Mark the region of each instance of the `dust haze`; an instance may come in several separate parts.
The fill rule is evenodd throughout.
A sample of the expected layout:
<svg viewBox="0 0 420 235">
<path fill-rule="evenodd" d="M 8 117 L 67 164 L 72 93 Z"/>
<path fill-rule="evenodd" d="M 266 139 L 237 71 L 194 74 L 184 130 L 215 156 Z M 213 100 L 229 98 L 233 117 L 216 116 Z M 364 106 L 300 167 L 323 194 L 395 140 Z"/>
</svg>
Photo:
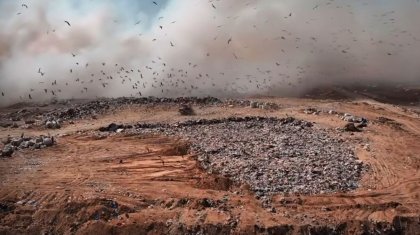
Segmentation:
<svg viewBox="0 0 420 235">
<path fill-rule="evenodd" d="M 3 94 L 0 98 L 0 106 L 25 101 L 45 101 L 54 98 L 84 98 L 130 96 L 217 96 L 221 97 L 263 95 L 287 96 L 297 94 L 318 86 L 354 83 L 373 84 L 384 83 L 407 84 L 419 84 L 420 29 L 416 22 L 420 22 L 420 3 L 416 0 L 390 1 L 346 1 L 342 0 L 316 1 L 291 0 L 219 1 L 194 0 L 144 1 L 61 1 L 44 0 L 23 1 L 1 0 L 0 5 L 0 90 Z"/>
</svg>

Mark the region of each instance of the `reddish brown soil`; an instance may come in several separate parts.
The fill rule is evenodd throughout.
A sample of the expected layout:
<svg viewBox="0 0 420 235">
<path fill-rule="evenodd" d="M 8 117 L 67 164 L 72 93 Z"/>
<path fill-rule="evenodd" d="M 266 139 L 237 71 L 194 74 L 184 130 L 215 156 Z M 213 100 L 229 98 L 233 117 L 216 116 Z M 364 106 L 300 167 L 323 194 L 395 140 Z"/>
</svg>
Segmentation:
<svg viewBox="0 0 420 235">
<path fill-rule="evenodd" d="M 57 146 L 39 151 L 16 152 L 12 158 L 0 159 L 0 234 L 44 233 L 61 234 L 184 234 L 188 233 L 225 234 L 229 233 L 240 234 L 362 234 L 366 233 L 399 234 L 419 234 L 420 226 L 420 119 L 417 113 L 400 107 L 371 101 L 343 102 L 294 99 L 265 99 L 279 104 L 282 108 L 274 111 L 235 107 L 196 107 L 197 116 L 192 118 L 210 118 L 230 116 L 261 115 L 282 117 L 289 115 L 315 122 L 327 128 L 341 127 L 345 122 L 332 115 L 307 115 L 300 111 L 304 108 L 311 107 L 355 114 L 373 120 L 381 116 L 393 119 L 394 123 L 372 123 L 364 132 L 352 134 L 343 133 L 343 137 L 355 145 L 358 156 L 365 163 L 370 165 L 370 171 L 364 176 L 359 189 L 353 192 L 311 196 L 291 195 L 277 195 L 273 197 L 273 209 L 263 207 L 245 185 L 237 185 L 224 178 L 203 172 L 198 166 L 193 156 L 185 155 L 185 144 L 175 137 L 118 135 L 106 138 L 95 138 L 87 131 L 77 131 L 94 129 L 112 122 L 127 123 L 139 121 L 146 122 L 172 122 L 188 119 L 177 114 L 176 107 L 160 106 L 152 108 L 134 107 L 100 117 L 96 120 L 84 120 L 55 131 L 41 130 L 1 129 L 0 136 L 17 135 L 24 131 L 26 135 L 46 133 L 66 135 L 58 138 Z M 370 152 L 363 148 L 362 144 L 370 143 Z"/>
</svg>

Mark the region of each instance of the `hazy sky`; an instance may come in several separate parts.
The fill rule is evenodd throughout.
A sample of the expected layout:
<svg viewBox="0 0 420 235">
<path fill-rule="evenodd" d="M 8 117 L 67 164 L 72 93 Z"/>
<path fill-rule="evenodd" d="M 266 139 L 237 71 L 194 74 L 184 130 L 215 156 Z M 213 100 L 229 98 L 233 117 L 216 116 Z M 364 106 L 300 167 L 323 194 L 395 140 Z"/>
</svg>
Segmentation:
<svg viewBox="0 0 420 235">
<path fill-rule="evenodd" d="M 147 95 L 168 96 L 191 95 L 251 95 L 256 94 L 287 95 L 320 85 L 333 85 L 351 82 L 375 83 L 379 82 L 420 83 L 420 3 L 416 0 L 315 0 L 224 0 L 155 0 L 156 4 L 148 0 L 30 0 L 24 1 L 0 0 L 0 92 L 5 93 L 0 98 L 0 105 L 29 100 L 47 100 L 53 98 L 82 98 L 100 96 L 134 96 Z"/>
</svg>

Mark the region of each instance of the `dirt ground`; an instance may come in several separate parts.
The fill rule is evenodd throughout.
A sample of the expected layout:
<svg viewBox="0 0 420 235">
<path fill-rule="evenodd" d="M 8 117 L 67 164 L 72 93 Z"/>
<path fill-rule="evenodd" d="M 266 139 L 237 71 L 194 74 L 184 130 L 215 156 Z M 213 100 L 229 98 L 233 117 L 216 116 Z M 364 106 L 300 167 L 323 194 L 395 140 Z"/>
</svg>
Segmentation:
<svg viewBox="0 0 420 235">
<path fill-rule="evenodd" d="M 177 112 L 177 108 L 166 105 L 129 107 L 120 111 L 100 116 L 95 120 L 90 119 L 77 121 L 58 130 L 32 129 L 10 129 L 0 128 L 0 137 L 19 135 L 24 131 L 26 135 L 47 134 L 58 135 L 56 146 L 38 151 L 19 151 L 11 158 L 0 159 L 0 234 L 208 234 L 420 234 L 420 117 L 415 108 L 386 104 L 371 100 L 346 101 L 274 98 L 259 99 L 279 104 L 280 110 L 252 109 L 248 107 L 194 107 L 198 115 L 190 117 L 180 116 Z M 319 115 L 308 115 L 301 111 L 307 107 L 350 113 L 368 118 L 372 122 L 362 133 L 343 133 L 343 137 L 356 148 L 357 157 L 371 168 L 363 177 L 360 188 L 352 192 L 321 195 L 274 195 L 271 208 L 263 207 L 246 185 L 235 184 L 220 176 L 208 174 L 199 168 L 194 155 L 185 155 L 178 147 L 186 144 L 176 137 L 115 135 L 107 138 L 95 138 L 89 131 L 111 123 L 160 122 L 172 123 L 180 120 L 252 115 L 279 117 L 293 116 L 327 128 L 343 127 L 345 123 L 339 117 L 323 113 Z M 396 120 L 393 122 L 374 122 L 380 116 Z M 0 112 L 10 112 L 8 108 Z"/>
</svg>

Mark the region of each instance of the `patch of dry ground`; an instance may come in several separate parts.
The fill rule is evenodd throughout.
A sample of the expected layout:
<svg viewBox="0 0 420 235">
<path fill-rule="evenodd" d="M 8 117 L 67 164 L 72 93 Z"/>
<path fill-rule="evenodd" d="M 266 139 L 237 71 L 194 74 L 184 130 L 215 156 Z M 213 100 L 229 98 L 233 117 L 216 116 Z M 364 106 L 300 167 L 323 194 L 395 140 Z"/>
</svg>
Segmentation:
<svg viewBox="0 0 420 235">
<path fill-rule="evenodd" d="M 420 120 L 418 114 L 400 107 L 371 101 L 343 102 L 294 99 L 263 99 L 280 104 L 281 109 L 270 111 L 240 107 L 196 107 L 197 116 L 185 117 L 178 115 L 176 107 L 165 106 L 147 107 L 133 107 L 99 117 L 95 120 L 82 120 L 58 130 L 41 130 L 1 129 L 0 136 L 17 135 L 24 131 L 26 135 L 45 134 L 69 134 L 58 138 L 58 145 L 41 151 L 17 152 L 12 158 L 0 159 L 0 234 L 38 233 L 119 234 L 179 234 L 203 232 L 209 234 L 237 233 L 242 234 L 323 234 L 328 233 L 351 234 L 374 233 L 395 234 L 416 234 L 420 229 Z M 344 121 L 333 115 L 305 115 L 301 110 L 308 107 L 350 113 L 373 120 L 381 116 L 393 119 L 401 125 L 374 122 L 363 133 L 343 133 L 343 137 L 350 143 L 355 145 L 358 157 L 370 166 L 371 170 L 364 176 L 360 188 L 353 192 L 311 196 L 289 195 L 277 195 L 273 197 L 273 208 L 264 208 L 245 185 L 236 185 L 221 177 L 207 174 L 199 168 L 193 156 L 185 155 L 184 144 L 175 137 L 118 135 L 106 138 L 93 138 L 88 131 L 113 122 L 121 123 L 144 122 L 165 122 L 169 123 L 190 119 L 253 115 L 276 117 L 293 116 L 297 118 L 315 122 L 327 128 L 343 127 Z M 370 152 L 364 145 L 369 144 Z"/>
</svg>

